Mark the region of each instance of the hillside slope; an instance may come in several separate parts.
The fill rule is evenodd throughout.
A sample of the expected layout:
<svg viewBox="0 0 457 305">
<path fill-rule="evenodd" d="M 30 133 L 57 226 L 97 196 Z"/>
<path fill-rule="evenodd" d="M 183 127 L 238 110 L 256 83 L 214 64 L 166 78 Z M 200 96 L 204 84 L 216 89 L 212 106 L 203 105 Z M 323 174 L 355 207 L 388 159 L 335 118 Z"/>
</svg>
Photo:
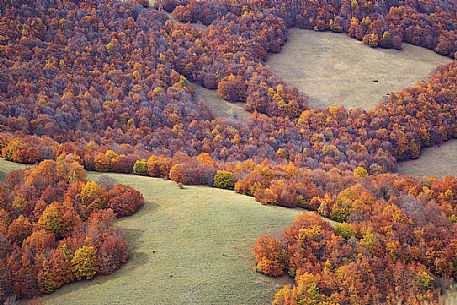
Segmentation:
<svg viewBox="0 0 457 305">
<path fill-rule="evenodd" d="M 255 262 L 251 250 L 258 236 L 271 232 L 282 232 L 303 211 L 260 205 L 253 198 L 222 190 L 205 187 L 187 187 L 180 189 L 174 182 L 146 177 L 116 174 L 104 174 L 114 178 L 117 182 L 130 185 L 142 192 L 145 198 L 145 206 L 134 216 L 118 221 L 117 224 L 124 230 L 131 249 L 131 256 L 127 265 L 109 276 L 100 276 L 90 281 L 82 281 L 67 285 L 44 298 L 46 304 L 71 304 L 77 299 L 79 304 L 269 304 L 274 293 L 285 284 L 285 279 L 275 280 L 255 272 Z M 0 172 L 6 172 L 23 166 L 2 160 L 0 162 Z M 103 174 L 90 172 L 88 179 L 97 179 Z"/>
</svg>

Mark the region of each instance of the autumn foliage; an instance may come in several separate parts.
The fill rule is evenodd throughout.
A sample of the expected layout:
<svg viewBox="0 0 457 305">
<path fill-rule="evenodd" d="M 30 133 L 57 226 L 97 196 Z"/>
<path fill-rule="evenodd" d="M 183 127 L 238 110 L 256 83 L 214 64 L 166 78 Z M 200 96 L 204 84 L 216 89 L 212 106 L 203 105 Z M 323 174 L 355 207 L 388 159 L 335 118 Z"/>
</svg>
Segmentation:
<svg viewBox="0 0 457 305">
<path fill-rule="evenodd" d="M 1 303 L 16 298 L 30 298 L 45 293 L 50 293 L 67 283 L 81 279 L 89 279 L 98 274 L 108 274 L 113 272 L 128 260 L 128 245 L 120 233 L 113 225 L 115 218 L 132 215 L 142 206 L 144 199 L 140 193 L 128 186 L 116 185 L 109 191 L 91 181 L 85 181 L 85 171 L 74 156 L 68 155 L 60 161 L 43 161 L 34 168 L 10 172 L 0 186 L 0 267 L 2 271 L 0 297 Z"/>
<path fill-rule="evenodd" d="M 141 194 L 129 187 L 86 181 L 84 169 L 105 172 L 131 173 L 171 179 L 184 184 L 217 186 L 251 196 L 263 204 L 307 208 L 340 223 L 333 227 L 311 214 L 302 215 L 281 238 L 261 237 L 255 249 L 258 271 L 278 277 L 286 271 L 296 282 L 276 293 L 274 304 L 307 304 L 436 303 L 438 282 L 456 278 L 456 181 L 455 177 L 414 179 L 390 174 L 398 161 L 420 157 L 422 149 L 457 137 L 457 61 L 436 68 L 427 80 L 388 96 L 373 110 L 309 107 L 310 101 L 296 89 L 275 76 L 265 63 L 268 53 L 280 51 L 290 27 L 345 33 L 371 47 L 400 48 L 403 42 L 421 46 L 451 58 L 457 56 L 457 8 L 454 1 L 370 0 L 315 1 L 293 0 L 244 0 L 240 1 L 178 0 L 158 0 L 151 9 L 147 1 L 87 0 L 5 1 L 0 19 L 0 146 L 2 157 L 15 162 L 31 164 L 44 161 L 31 170 L 11 172 L 0 186 L 0 298 L 27 298 L 51 292 L 68 282 L 113 272 L 128 259 L 127 243 L 113 226 L 113 219 L 133 214 L 144 204 Z M 253 116 L 244 123 L 215 118 L 208 107 L 196 100 L 190 81 L 215 91 L 229 102 L 241 102 Z M 164 10 L 180 22 L 171 20 Z"/>
<path fill-rule="evenodd" d="M 422 179 L 404 178 L 394 175 L 379 175 L 362 179 L 356 177 L 353 185 L 344 189 L 334 196 L 330 194 L 316 201 L 322 202 L 318 209 L 319 213 L 338 222 L 333 226 L 314 213 L 308 212 L 298 217 L 290 228 L 279 238 L 265 236 L 259 238 L 253 250 L 257 261 L 257 270 L 271 276 L 279 276 L 287 272 L 295 281 L 294 285 L 288 285 L 276 293 L 273 304 L 391 304 L 395 303 L 416 304 L 437 304 L 441 289 L 447 289 L 439 285 L 457 278 L 457 267 L 454 256 L 449 254 L 450 249 L 455 248 L 457 227 L 455 220 L 456 207 L 454 197 L 456 178 L 448 177 L 443 179 L 429 178 Z"/>
<path fill-rule="evenodd" d="M 364 167 L 372 174 L 393 170 L 396 161 L 419 157 L 422 148 L 454 138 L 456 134 L 455 91 L 457 69 L 455 61 L 438 68 L 428 81 L 391 95 L 373 111 L 347 110 L 343 108 L 308 109 L 308 102 L 297 90 L 278 79 L 263 62 L 269 52 L 278 52 L 286 40 L 287 27 L 293 26 L 321 30 L 341 31 L 362 40 L 368 34 L 366 41 L 374 46 L 376 39 L 381 47 L 394 47 L 403 41 L 423 46 L 451 56 L 455 51 L 455 6 L 442 1 L 427 1 L 418 6 L 406 0 L 394 6 L 386 1 L 344 1 L 340 4 L 293 0 L 273 1 L 163 1 L 157 3 L 178 18 L 187 13 L 192 21 L 209 25 L 206 31 L 192 25 L 170 22 L 163 12 L 146 8 L 137 2 L 98 1 L 80 2 L 54 0 L 59 6 L 59 14 L 48 4 L 39 3 L 32 7 L 23 1 L 7 3 L 2 16 L 2 44 L 1 110 L 0 122 L 4 129 L 0 142 L 3 157 L 16 162 L 32 163 L 46 159 L 54 159 L 63 153 L 79 154 L 85 169 L 131 173 L 136 160 L 148 160 L 152 155 L 169 158 L 180 151 L 194 157 L 207 152 L 218 162 L 230 162 L 251 159 L 259 163 L 266 159 L 277 163 L 292 162 L 299 167 L 330 169 L 334 167 L 351 170 L 358 166 Z M 249 122 L 242 123 L 213 119 L 210 109 L 196 101 L 187 79 L 218 91 L 226 100 L 244 102 L 247 110 L 255 113 Z M 151 160 L 147 170 L 142 166 L 141 173 L 164 177 L 171 164 Z M 9 30 L 21 26 L 21 33 Z M 28 45 L 36 45 L 32 53 Z"/>
</svg>

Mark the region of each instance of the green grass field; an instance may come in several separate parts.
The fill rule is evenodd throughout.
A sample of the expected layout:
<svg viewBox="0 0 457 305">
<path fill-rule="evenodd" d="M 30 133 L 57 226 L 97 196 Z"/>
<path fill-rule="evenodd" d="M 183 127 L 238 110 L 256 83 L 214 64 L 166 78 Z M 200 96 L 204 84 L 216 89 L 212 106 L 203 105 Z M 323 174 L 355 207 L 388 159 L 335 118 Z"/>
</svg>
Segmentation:
<svg viewBox="0 0 457 305">
<path fill-rule="evenodd" d="M 398 91 L 406 87 L 414 86 L 416 82 L 426 80 L 428 75 L 439 65 L 449 62 L 449 58 L 437 54 L 429 50 L 403 43 L 403 50 L 389 50 L 378 48 L 371 48 L 358 41 L 343 34 L 296 29 L 288 29 L 288 42 L 278 54 L 271 54 L 266 63 L 276 75 L 280 77 L 289 84 L 296 86 L 301 92 L 309 96 L 311 101 L 310 106 L 314 108 L 325 108 L 332 105 L 343 105 L 347 108 L 359 108 L 372 109 L 388 93 Z"/>
<path fill-rule="evenodd" d="M 11 162 L 9 162 L 5 160 L 0 158 L 0 180 L 4 180 L 6 175 L 11 171 L 13 170 L 25 168 L 33 166 L 34 165 L 29 165 L 19 164 Z"/>
<path fill-rule="evenodd" d="M 255 261 L 251 251 L 257 237 L 270 232 L 280 234 L 304 210 L 294 210 L 278 207 L 260 205 L 252 198 L 227 191 L 205 187 L 188 187 L 181 189 L 174 182 L 146 177 L 116 174 L 108 174 L 120 183 L 128 184 L 141 191 L 145 198 L 145 205 L 136 215 L 117 221 L 118 226 L 122 228 L 131 248 L 131 256 L 129 261 L 123 268 L 108 276 L 99 276 L 90 281 L 80 281 L 65 286 L 44 298 L 46 304 L 156 304 L 163 305 L 186 304 L 270 304 L 274 293 L 285 284 L 286 279 L 275 279 L 264 276 L 255 272 Z M 0 160 L 0 169 L 4 172 L 23 166 Z M 89 172 L 88 179 L 96 179 L 102 174 Z"/>
</svg>

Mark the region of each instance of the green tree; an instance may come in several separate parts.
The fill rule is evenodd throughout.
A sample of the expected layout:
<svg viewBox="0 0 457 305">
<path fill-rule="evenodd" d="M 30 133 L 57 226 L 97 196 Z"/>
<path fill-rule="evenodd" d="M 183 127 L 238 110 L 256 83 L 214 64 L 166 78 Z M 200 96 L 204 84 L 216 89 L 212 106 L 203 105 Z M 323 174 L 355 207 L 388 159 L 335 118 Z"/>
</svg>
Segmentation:
<svg viewBox="0 0 457 305">
<path fill-rule="evenodd" d="M 346 239 L 350 239 L 351 237 L 355 236 L 356 232 L 355 228 L 350 224 L 345 222 L 343 223 L 339 223 L 335 224 L 334 229 L 334 230 L 336 234 L 341 236 Z"/>
<path fill-rule="evenodd" d="M 218 170 L 215 175 L 213 183 L 215 187 L 225 189 L 233 189 L 235 183 L 235 179 L 234 174 L 228 171 L 222 170 Z"/>
<path fill-rule="evenodd" d="M 365 168 L 361 167 L 357 167 L 354 171 L 354 175 L 359 178 L 367 177 L 368 176 L 368 172 Z"/>
<path fill-rule="evenodd" d="M 148 170 L 147 161 L 143 159 L 141 159 L 136 161 L 133 167 L 133 173 L 137 175 L 146 175 L 148 174 Z"/>
<path fill-rule="evenodd" d="M 77 279 L 85 278 L 90 280 L 96 273 L 96 247 L 92 246 L 84 246 L 78 249 L 77 249 L 72 260 L 71 260 L 73 271 Z"/>
</svg>

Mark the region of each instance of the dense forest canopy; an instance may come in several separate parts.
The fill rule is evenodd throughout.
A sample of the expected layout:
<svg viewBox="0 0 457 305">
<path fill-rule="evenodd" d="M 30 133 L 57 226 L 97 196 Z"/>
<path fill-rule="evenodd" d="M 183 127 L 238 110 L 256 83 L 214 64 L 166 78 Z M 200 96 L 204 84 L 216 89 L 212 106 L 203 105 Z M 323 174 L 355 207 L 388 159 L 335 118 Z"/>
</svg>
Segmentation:
<svg viewBox="0 0 457 305">
<path fill-rule="evenodd" d="M 18 274 L 0 278 L 6 290 L 0 298 L 12 295 L 26 297 L 51 292 L 67 282 L 113 271 L 126 261 L 126 244 L 111 224 L 115 217 L 133 214 L 142 204 L 141 195 L 124 186 L 114 186 L 111 190 L 84 180 L 82 165 L 89 170 L 121 172 L 169 178 L 180 183 L 210 185 L 247 194 L 266 204 L 309 208 L 340 223 L 333 228 L 312 216 L 303 216 L 280 238 L 261 237 L 255 250 L 259 271 L 274 276 L 288 272 L 297 282 L 279 291 L 274 304 L 334 304 L 353 304 L 386 303 L 405 300 L 411 304 L 437 301 L 439 288 L 457 275 L 456 248 L 457 190 L 455 178 L 435 179 L 415 179 L 388 174 L 398 161 L 420 157 L 421 149 L 457 137 L 457 60 L 438 67 L 428 80 L 390 95 L 372 110 L 342 108 L 310 109 L 307 98 L 277 77 L 264 63 L 269 53 L 279 52 L 287 40 L 287 29 L 293 27 L 346 33 L 371 47 L 400 48 L 402 42 L 418 45 L 452 58 L 457 57 L 457 3 L 453 1 L 295 0 L 191 1 L 159 0 L 152 9 L 146 1 L 88 0 L 62 0 L 30 1 L 1 1 L 0 34 L 0 147 L 5 158 L 19 163 L 32 163 L 48 159 L 32 170 L 12 173 L 0 187 L 0 241 L 6 250 L 0 254 L 0 274 Z M 220 97 L 230 102 L 242 102 L 253 116 L 244 122 L 215 118 L 207 106 L 197 101 L 189 80 L 216 91 Z M 48 214 L 65 222 L 61 228 L 48 223 Z M 118 256 L 112 258 L 106 252 L 114 247 Z M 368 292 L 363 283 L 374 283 Z M 193 26 L 199 21 L 208 28 Z"/>
<path fill-rule="evenodd" d="M 363 34 L 392 28 L 390 36 L 433 49 L 435 44 L 424 45 L 424 38 L 431 36 L 436 44 L 445 38 L 450 48 L 445 54 L 451 56 L 455 51 L 455 4 L 442 2 L 386 4 L 382 1 L 359 1 L 320 4 L 308 1 L 244 1 L 240 2 L 220 1 L 163 1 L 156 4 L 170 10 L 176 18 L 185 21 L 201 21 L 210 27 L 205 31 L 191 25 L 170 22 L 166 14 L 131 2 L 101 1 L 48 1 L 44 2 L 16 1 L 3 4 L 1 47 L 2 53 L 0 119 L 7 139 L 13 134 L 47 136 L 58 142 L 71 142 L 88 155 L 95 149 L 105 152 L 109 147 L 119 153 L 148 157 L 148 152 L 170 156 L 181 150 L 193 157 L 205 151 L 218 161 L 262 160 L 267 159 L 277 162 L 290 161 L 301 167 L 328 169 L 332 167 L 351 168 L 362 165 L 372 173 L 390 171 L 397 160 L 419 157 L 421 148 L 455 137 L 456 61 L 440 67 L 428 81 L 392 95 L 373 111 L 353 110 L 332 107 L 325 110 L 308 110 L 307 101 L 298 91 L 280 80 L 263 64 L 268 52 L 278 52 L 286 40 L 287 25 L 331 30 L 328 24 L 338 22 L 351 36 L 350 18 L 360 19 Z M 195 100 L 186 78 L 218 91 L 221 96 L 230 101 L 244 101 L 247 110 L 254 112 L 254 119 L 244 124 L 213 119 L 209 109 Z M 22 156 L 23 161 L 33 162 L 57 154 L 56 146 L 48 143 L 34 156 Z M 15 147 L 36 146 L 36 140 L 22 139 Z M 314 24 L 296 23 L 306 15 Z M 102 147 L 93 149 L 92 141 Z M 422 31 L 410 31 L 418 26 Z M 429 18 L 419 18 L 426 13 Z"/>
</svg>

